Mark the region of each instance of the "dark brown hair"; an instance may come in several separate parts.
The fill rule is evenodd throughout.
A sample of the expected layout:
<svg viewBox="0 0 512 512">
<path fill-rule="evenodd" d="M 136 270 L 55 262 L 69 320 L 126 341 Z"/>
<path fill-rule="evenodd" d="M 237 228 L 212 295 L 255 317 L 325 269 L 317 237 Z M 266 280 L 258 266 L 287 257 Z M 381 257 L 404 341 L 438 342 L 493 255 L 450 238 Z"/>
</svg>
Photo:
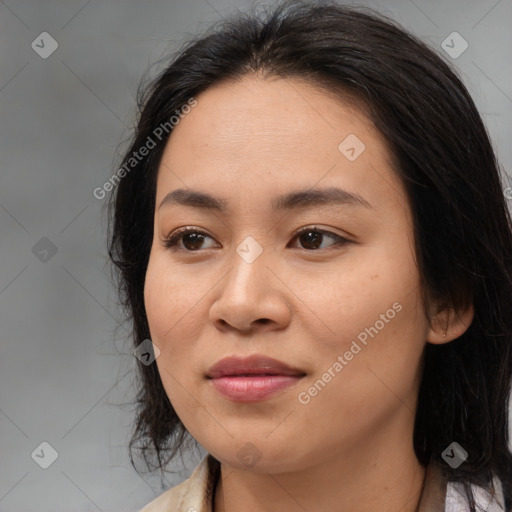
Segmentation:
<svg viewBox="0 0 512 512">
<path fill-rule="evenodd" d="M 152 240 L 157 171 L 165 145 L 172 132 L 168 122 L 178 109 L 212 85 L 257 73 L 265 77 L 299 77 L 328 91 L 358 97 L 389 144 L 396 170 L 405 187 L 414 217 L 415 248 L 427 315 L 430 298 L 441 298 L 453 308 L 473 303 L 475 310 L 474 320 L 466 332 L 453 342 L 437 345 L 425 343 L 424 364 L 414 428 L 414 449 L 423 466 L 431 460 L 440 465 L 451 480 L 462 482 L 474 512 L 474 503 L 469 483 L 485 485 L 495 473 L 504 485 L 507 511 L 512 503 L 512 457 L 508 443 L 508 410 L 512 372 L 512 223 L 505 199 L 498 165 L 485 126 L 467 90 L 450 66 L 434 51 L 390 20 L 368 9 L 341 6 L 333 2 L 284 1 L 263 13 L 237 13 L 181 47 L 155 80 L 138 90 L 139 119 L 129 148 L 120 164 L 125 167 L 132 156 L 152 135 L 156 127 L 166 123 L 169 129 L 145 157 L 135 163 L 120 181 L 110 199 L 109 250 L 120 298 L 132 326 L 134 347 L 150 337 L 144 304 L 144 282 Z M 137 419 L 130 444 L 130 453 L 137 446 L 147 465 L 162 469 L 181 450 L 188 435 L 165 393 L 155 363 L 147 366 L 138 361 L 139 380 Z M 469 453 L 467 460 L 456 469 L 449 468 L 440 455 L 455 440 Z"/>
</svg>

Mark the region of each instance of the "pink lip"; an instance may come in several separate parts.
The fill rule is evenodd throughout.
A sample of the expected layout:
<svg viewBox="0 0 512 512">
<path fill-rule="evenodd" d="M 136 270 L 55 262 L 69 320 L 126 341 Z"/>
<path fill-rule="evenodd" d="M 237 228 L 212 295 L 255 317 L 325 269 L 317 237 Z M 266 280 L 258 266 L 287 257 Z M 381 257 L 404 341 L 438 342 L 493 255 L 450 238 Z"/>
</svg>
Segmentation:
<svg viewBox="0 0 512 512">
<path fill-rule="evenodd" d="M 232 357 L 224 358 L 211 367 L 207 375 L 215 389 L 224 396 L 234 401 L 242 401 L 249 402 L 262 400 L 277 392 L 288 388 L 296 384 L 306 373 L 275 359 L 260 355 L 253 355 L 246 358 Z"/>
<path fill-rule="evenodd" d="M 256 375 L 252 376 L 243 376 L 221 377 L 211 379 L 212 384 L 219 393 L 234 401 L 248 402 L 259 401 L 264 399 L 279 391 L 290 387 L 297 383 L 302 377 L 298 376 L 280 375 Z"/>
</svg>

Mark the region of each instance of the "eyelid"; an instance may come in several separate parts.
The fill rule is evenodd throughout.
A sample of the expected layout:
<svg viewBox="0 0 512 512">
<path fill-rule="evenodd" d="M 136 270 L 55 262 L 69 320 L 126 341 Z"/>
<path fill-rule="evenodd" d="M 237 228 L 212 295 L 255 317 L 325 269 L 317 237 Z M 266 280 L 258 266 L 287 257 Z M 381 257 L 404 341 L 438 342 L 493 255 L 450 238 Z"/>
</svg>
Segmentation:
<svg viewBox="0 0 512 512">
<path fill-rule="evenodd" d="M 311 225 L 300 228 L 293 233 L 292 240 L 294 240 L 302 234 L 311 231 L 315 231 L 333 238 L 337 239 L 337 242 L 333 244 L 326 248 L 310 250 L 302 248 L 301 249 L 309 253 L 320 252 L 325 252 L 331 250 L 331 249 L 336 250 L 339 246 L 343 246 L 353 242 L 347 238 L 343 236 L 331 231 L 327 229 L 321 228 L 315 225 Z"/>
<path fill-rule="evenodd" d="M 185 226 L 175 230 L 171 234 L 167 236 L 162 239 L 162 245 L 167 248 L 178 251 L 182 251 L 192 253 L 200 251 L 192 251 L 176 247 L 177 243 L 182 235 L 190 232 L 197 233 L 202 235 L 214 239 L 210 235 L 203 230 L 199 228 L 192 226 Z"/>
<path fill-rule="evenodd" d="M 327 229 L 321 228 L 316 225 L 309 225 L 298 229 L 294 232 L 291 239 L 292 241 L 299 237 L 302 234 L 309 231 L 315 231 L 321 234 L 337 239 L 337 242 L 326 248 L 320 249 L 312 249 L 298 248 L 308 253 L 320 252 L 324 253 L 332 249 L 335 250 L 341 246 L 355 243 L 355 242 L 345 237 Z M 197 228 L 193 226 L 185 226 L 177 229 L 168 236 L 162 239 L 162 245 L 171 250 L 184 252 L 192 254 L 204 251 L 206 249 L 200 249 L 195 251 L 191 250 L 183 249 L 177 246 L 181 236 L 189 232 L 196 233 L 214 240 L 214 238 L 200 228 Z"/>
</svg>

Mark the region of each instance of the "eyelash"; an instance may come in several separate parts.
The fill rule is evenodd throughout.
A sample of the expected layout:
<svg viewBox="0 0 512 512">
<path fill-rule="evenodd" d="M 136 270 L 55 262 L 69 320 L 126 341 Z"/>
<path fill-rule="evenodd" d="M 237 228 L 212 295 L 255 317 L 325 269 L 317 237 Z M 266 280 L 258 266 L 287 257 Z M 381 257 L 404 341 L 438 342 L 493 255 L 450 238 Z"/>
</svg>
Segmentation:
<svg viewBox="0 0 512 512">
<path fill-rule="evenodd" d="M 353 242 L 332 232 L 321 229 L 314 226 L 307 226 L 296 231 L 291 239 L 293 240 L 299 237 L 304 233 L 310 232 L 314 232 L 332 237 L 338 240 L 338 241 L 327 248 L 312 249 L 300 248 L 303 250 L 310 252 L 317 252 L 335 250 L 341 246 L 342 247 Z M 163 246 L 173 251 L 178 251 L 192 253 L 196 253 L 201 251 L 201 249 L 195 250 L 190 250 L 178 247 L 178 243 L 181 239 L 183 235 L 190 233 L 194 233 L 211 238 L 208 234 L 201 230 L 196 228 L 185 227 L 179 229 L 163 240 Z"/>
</svg>

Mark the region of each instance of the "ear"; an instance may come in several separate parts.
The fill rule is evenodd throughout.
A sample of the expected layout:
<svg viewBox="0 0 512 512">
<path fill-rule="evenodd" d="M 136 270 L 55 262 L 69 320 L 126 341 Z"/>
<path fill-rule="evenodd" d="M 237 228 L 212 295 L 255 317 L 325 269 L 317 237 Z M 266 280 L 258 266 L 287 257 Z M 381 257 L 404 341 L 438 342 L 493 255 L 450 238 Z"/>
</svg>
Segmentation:
<svg viewBox="0 0 512 512">
<path fill-rule="evenodd" d="M 472 303 L 465 309 L 454 310 L 450 307 L 444 308 L 437 313 L 432 320 L 432 325 L 428 330 L 427 341 L 433 344 L 441 344 L 449 342 L 459 337 L 468 329 L 472 322 L 474 317 L 474 308 Z"/>
</svg>

